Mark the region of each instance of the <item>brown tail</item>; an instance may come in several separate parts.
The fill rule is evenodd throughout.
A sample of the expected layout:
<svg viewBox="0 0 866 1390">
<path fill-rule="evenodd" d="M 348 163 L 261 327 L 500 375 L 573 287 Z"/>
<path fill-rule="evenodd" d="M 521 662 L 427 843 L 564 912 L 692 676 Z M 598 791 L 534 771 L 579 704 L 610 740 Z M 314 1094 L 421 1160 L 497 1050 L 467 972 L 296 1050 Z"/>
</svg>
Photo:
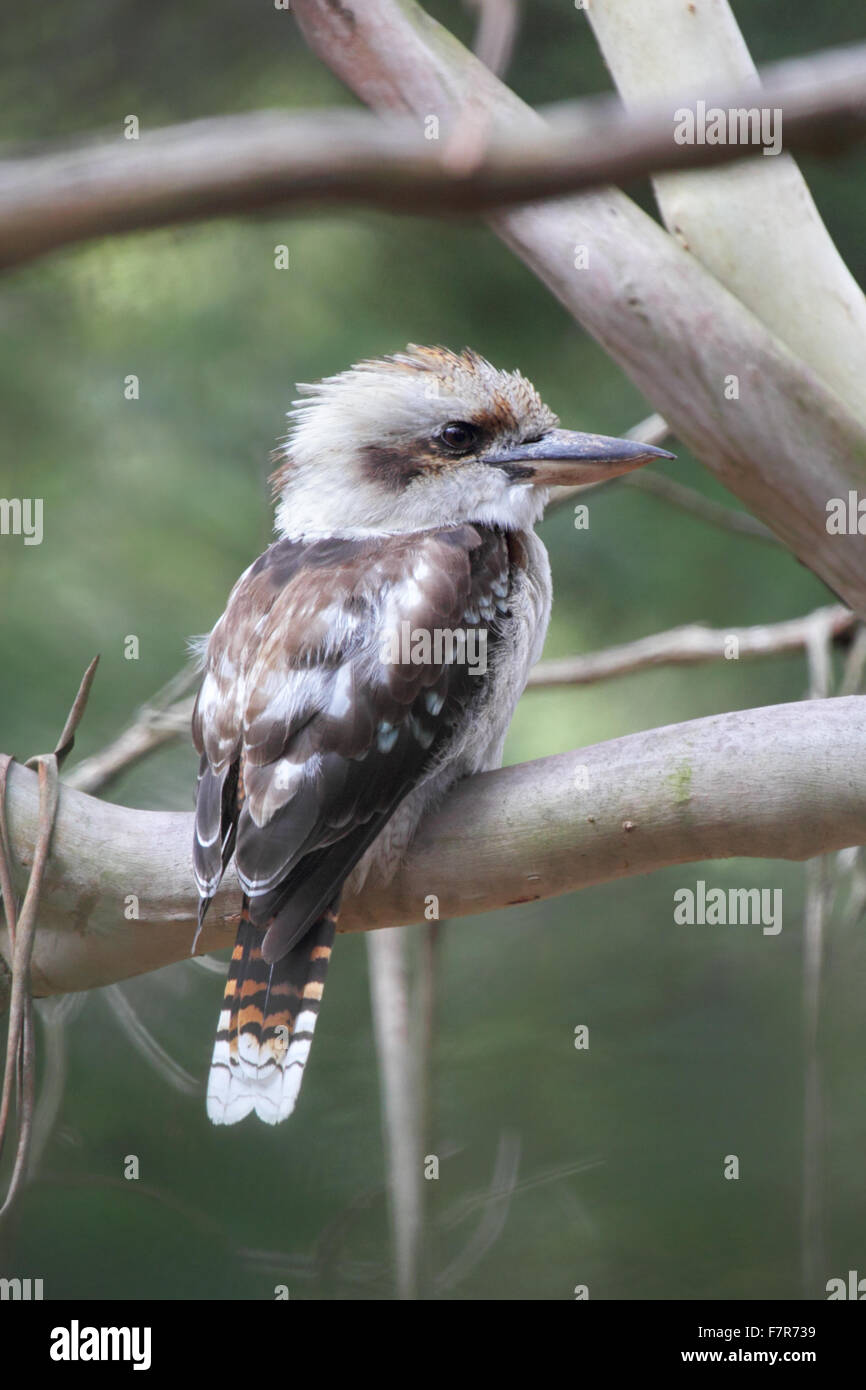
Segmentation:
<svg viewBox="0 0 866 1390">
<path fill-rule="evenodd" d="M 266 930 L 249 922 L 248 900 L 245 896 L 236 943 L 232 954 L 208 1082 L 207 1113 L 214 1124 L 234 1124 L 254 1110 L 261 1120 L 274 1125 L 288 1117 L 295 1107 L 312 1041 L 334 938 L 337 913 L 329 909 L 292 950 L 271 966 L 262 957 L 261 946 Z"/>
</svg>

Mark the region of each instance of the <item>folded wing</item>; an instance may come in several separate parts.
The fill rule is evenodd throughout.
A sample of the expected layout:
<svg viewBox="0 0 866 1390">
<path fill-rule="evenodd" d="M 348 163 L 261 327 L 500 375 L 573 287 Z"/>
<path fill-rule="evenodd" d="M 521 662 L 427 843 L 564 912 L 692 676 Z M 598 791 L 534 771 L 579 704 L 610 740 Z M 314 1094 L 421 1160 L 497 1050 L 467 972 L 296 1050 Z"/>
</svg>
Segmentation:
<svg viewBox="0 0 866 1390">
<path fill-rule="evenodd" d="M 438 765 L 455 724 L 477 696 L 483 677 L 473 672 L 460 641 L 485 641 L 488 660 L 508 615 L 509 559 L 506 538 L 494 528 L 467 526 L 383 538 L 277 542 L 240 578 L 209 641 L 205 673 L 193 717 L 193 737 L 201 755 L 193 860 L 204 912 L 233 853 L 253 924 L 267 929 L 261 955 L 272 963 L 287 954 L 338 897 L 343 882 L 405 795 Z"/>
</svg>

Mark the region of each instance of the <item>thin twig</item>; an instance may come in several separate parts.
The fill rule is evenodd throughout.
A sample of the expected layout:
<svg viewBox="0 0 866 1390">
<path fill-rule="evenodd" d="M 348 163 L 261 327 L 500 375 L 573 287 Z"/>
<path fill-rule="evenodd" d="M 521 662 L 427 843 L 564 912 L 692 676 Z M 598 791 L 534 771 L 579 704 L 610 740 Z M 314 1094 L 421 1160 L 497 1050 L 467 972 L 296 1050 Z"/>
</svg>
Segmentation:
<svg viewBox="0 0 866 1390">
<path fill-rule="evenodd" d="M 781 547 L 782 543 L 772 530 L 749 512 L 738 510 L 704 496 L 697 491 L 660 472 L 645 468 L 625 476 L 620 480 L 628 486 L 655 496 L 699 519 L 722 529 Z"/>
<path fill-rule="evenodd" d="M 100 657 L 98 654 L 90 663 L 83 676 L 78 691 L 55 749 L 54 755 L 60 768 L 74 746 L 75 734 L 86 707 Z"/>
<path fill-rule="evenodd" d="M 488 1252 L 499 1238 L 506 1224 L 511 1200 L 517 1185 L 521 1148 L 519 1134 L 505 1131 L 500 1136 L 488 1199 L 484 1204 L 478 1225 L 462 1250 L 435 1279 L 436 1292 L 444 1293 L 463 1280 Z"/>
<path fill-rule="evenodd" d="M 217 974 L 224 978 L 226 973 L 226 964 L 224 960 L 219 960 L 208 955 L 200 955 L 187 958 L 189 964 L 202 968 L 209 973 Z"/>
<path fill-rule="evenodd" d="M 189 736 L 194 700 L 190 698 L 179 701 L 164 711 L 155 712 L 145 711 L 125 730 L 103 749 L 80 762 L 64 779 L 65 784 L 90 794 L 104 789 L 124 771 L 160 749 Z"/>
<path fill-rule="evenodd" d="M 34 1001 L 34 1009 L 40 1020 L 42 1063 L 42 1079 L 35 1111 L 28 1168 L 32 1171 L 36 1170 L 55 1125 L 64 1096 L 67 1074 L 69 1050 L 66 1027 L 81 1012 L 87 996 L 83 994 L 70 994 Z"/>
<path fill-rule="evenodd" d="M 32 1135 L 35 1094 L 35 1070 L 33 1010 L 30 982 L 30 966 L 38 918 L 40 893 L 49 853 L 59 798 L 59 767 L 73 745 L 75 734 L 84 712 L 98 661 L 98 655 L 87 668 L 53 753 L 29 759 L 27 766 L 38 769 L 39 789 L 38 828 L 26 893 L 19 916 L 12 880 L 11 857 L 5 814 L 5 798 L 11 759 L 4 758 L 0 767 L 0 881 L 12 951 L 11 971 L 12 977 L 7 1033 L 6 1062 L 0 1106 L 0 1154 L 3 1148 L 11 1110 L 13 1084 L 17 1093 L 18 1134 L 15 1161 L 0 1219 L 11 1209 L 26 1175 Z"/>
<path fill-rule="evenodd" d="M 804 1298 L 816 1297 L 823 1282 L 824 1258 L 824 1108 L 819 1036 L 822 968 L 826 934 L 834 893 L 830 857 L 825 855 L 810 860 L 806 867 L 806 896 L 804 910 L 803 952 L 803 1015 L 805 1056 L 803 1124 L 803 1180 L 801 1222 L 801 1261 Z M 813 700 L 825 700 L 832 694 L 832 622 L 826 611 L 814 614 L 808 624 L 806 648 L 808 656 L 809 682 L 808 697 Z"/>
<path fill-rule="evenodd" d="M 18 900 L 13 885 L 11 866 L 13 857 L 6 816 L 6 801 L 8 774 L 13 758 L 7 754 L 0 754 L 0 889 L 10 941 L 10 947 L 14 950 L 15 935 L 17 923 Z"/>
<path fill-rule="evenodd" d="M 178 671 L 138 712 L 133 722 L 105 747 L 76 765 L 64 778 L 65 784 L 90 794 L 103 789 L 122 772 L 161 748 L 189 734 L 194 698 L 178 698 L 195 685 L 201 676 L 197 666 L 187 666 Z"/>
<path fill-rule="evenodd" d="M 203 1091 L 202 1083 L 183 1068 L 161 1045 L 145 1026 L 118 984 L 107 986 L 102 995 L 133 1044 L 149 1064 L 176 1090 L 186 1095 L 199 1095 Z"/>
<path fill-rule="evenodd" d="M 836 639 L 851 631 L 858 621 L 856 616 L 843 606 L 832 606 L 802 617 L 774 624 L 740 628 L 716 629 L 694 624 L 651 635 L 626 644 L 583 655 L 540 662 L 531 673 L 527 687 L 535 689 L 566 685 L 583 685 L 631 674 L 662 665 L 693 665 L 715 660 L 751 658 L 787 654 L 807 649 L 817 621 L 826 628 L 831 639 Z"/>
<path fill-rule="evenodd" d="M 32 1001 L 30 990 L 30 963 L 35 935 L 39 897 L 58 800 L 59 781 L 56 755 L 50 754 L 30 761 L 38 766 L 40 795 L 39 830 L 28 885 L 20 915 L 17 920 L 12 958 L 12 983 L 7 1032 L 6 1065 L 0 1110 L 0 1153 L 4 1143 L 10 1112 L 13 1085 L 17 1082 L 18 1104 L 18 1141 L 15 1161 L 5 1200 L 0 1211 L 0 1220 L 7 1213 L 15 1201 L 26 1171 L 32 1127 L 33 1091 Z"/>
<path fill-rule="evenodd" d="M 510 63 L 519 25 L 520 11 L 517 0 L 467 0 L 468 7 L 478 12 L 479 18 L 473 49 L 480 61 L 499 77 L 503 77 Z"/>
<path fill-rule="evenodd" d="M 568 1164 L 553 1165 L 542 1169 L 514 1184 L 508 1195 L 514 1197 L 535 1190 L 568 1177 L 595 1170 L 605 1164 L 602 1158 L 589 1158 Z M 472 1192 L 457 1200 L 444 1214 L 440 1222 L 443 1229 L 447 1230 L 460 1224 L 476 1211 L 481 1209 L 492 1201 L 503 1200 L 504 1193 L 492 1193 L 486 1190 Z"/>
<path fill-rule="evenodd" d="M 616 483 L 647 492 L 701 520 L 725 530 L 780 546 L 781 542 L 771 530 L 748 512 L 740 511 L 711 499 L 670 477 L 647 468 L 643 468 L 617 479 Z M 660 414 L 654 413 L 630 429 L 626 437 L 659 447 L 671 434 L 670 426 Z M 609 481 L 593 484 L 554 489 L 547 509 L 549 513 L 592 492 L 597 492 L 610 486 Z"/>
</svg>

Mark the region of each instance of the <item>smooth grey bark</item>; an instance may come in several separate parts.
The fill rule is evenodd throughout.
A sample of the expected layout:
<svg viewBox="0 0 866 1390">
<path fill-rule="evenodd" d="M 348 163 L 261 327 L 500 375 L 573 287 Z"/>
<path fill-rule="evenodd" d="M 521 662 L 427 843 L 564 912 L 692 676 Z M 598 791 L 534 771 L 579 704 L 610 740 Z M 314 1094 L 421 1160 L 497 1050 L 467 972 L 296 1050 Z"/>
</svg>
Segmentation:
<svg viewBox="0 0 866 1390">
<path fill-rule="evenodd" d="M 615 359 L 701 461 L 861 616 L 866 616 L 866 547 L 860 534 L 828 534 L 827 502 L 866 490 L 866 405 L 855 413 L 843 400 L 844 383 L 826 382 L 673 238 L 617 189 L 499 212 L 489 218 L 493 229 Z M 437 116 L 455 156 L 471 157 L 495 133 L 543 129 L 540 118 L 411 0 L 369 0 L 351 10 L 319 0 L 296 0 L 296 16 L 311 46 L 360 97 L 375 109 Z M 587 252 L 587 265 L 578 268 L 576 251 Z M 737 398 L 727 395 L 736 377 Z"/>
<path fill-rule="evenodd" d="M 559 894 L 672 865 L 737 856 L 801 860 L 866 841 L 866 696 L 852 696 L 739 711 L 634 734 L 603 744 L 474 777 L 456 787 L 439 810 L 424 823 L 400 873 L 389 887 L 371 882 L 360 897 L 345 901 L 341 929 L 368 930 L 424 920 L 426 900 L 435 894 L 440 918 L 456 918 Z M 80 990 L 139 974 L 185 958 L 192 943 L 197 904 L 190 864 L 192 814 L 132 810 L 62 787 L 46 873 L 32 968 L 33 991 L 38 995 Z M 15 882 L 23 889 L 36 835 L 38 808 L 37 774 L 17 764 L 10 771 L 7 819 L 16 857 Z M 241 893 L 231 871 L 213 905 L 199 946 L 203 952 L 232 944 Z M 2 939 L 2 955 L 9 961 L 8 940 Z"/>
</svg>

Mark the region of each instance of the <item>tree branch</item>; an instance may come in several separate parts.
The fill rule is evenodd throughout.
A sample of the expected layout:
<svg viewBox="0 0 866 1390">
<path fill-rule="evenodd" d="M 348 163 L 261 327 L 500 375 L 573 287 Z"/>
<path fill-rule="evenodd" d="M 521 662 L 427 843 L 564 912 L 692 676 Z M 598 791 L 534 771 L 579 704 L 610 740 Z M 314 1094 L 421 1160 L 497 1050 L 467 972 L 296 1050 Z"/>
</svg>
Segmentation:
<svg viewBox="0 0 866 1390">
<path fill-rule="evenodd" d="M 816 620 L 829 622 L 830 637 L 837 638 L 849 632 L 857 623 L 856 615 L 837 605 L 785 622 L 714 630 L 698 623 L 654 634 L 620 646 L 539 663 L 531 673 L 526 688 L 542 688 L 554 685 L 584 685 L 637 672 L 652 666 L 693 664 L 725 658 L 734 637 L 740 657 L 748 658 L 789 653 L 805 649 Z M 139 712 L 134 721 L 106 746 L 77 764 L 63 779 L 65 786 L 93 794 L 106 788 L 122 772 L 163 747 L 188 738 L 195 697 L 191 696 L 168 703 L 165 696 L 191 687 L 199 678 L 196 668 L 185 668 Z M 570 495 L 589 490 L 581 488 L 559 490 Z M 856 694 L 856 683 L 838 693 Z"/>
<path fill-rule="evenodd" d="M 555 895 L 676 864 L 735 856 L 802 859 L 866 841 L 866 697 L 855 696 L 735 712 L 639 733 L 582 750 L 481 775 L 460 784 L 422 828 L 393 884 L 370 883 L 360 897 L 346 900 L 341 921 L 343 930 L 366 930 L 423 920 L 427 896 L 438 895 L 440 917 L 454 918 Z M 81 990 L 161 967 L 186 957 L 192 944 L 197 904 L 190 863 L 192 814 L 148 812 L 104 803 L 63 786 L 42 891 L 40 919 L 32 963 L 33 989 L 40 994 Z M 15 874 L 22 881 L 37 839 L 39 802 L 36 774 L 15 764 L 9 774 L 7 813 Z M 211 909 L 200 944 L 202 952 L 231 945 L 241 892 L 230 871 Z"/>
<path fill-rule="evenodd" d="M 189 735 L 195 697 L 177 698 L 196 687 L 201 673 L 195 665 L 191 664 L 182 669 L 140 709 L 134 721 L 113 740 L 96 753 L 78 763 L 64 778 L 65 785 L 92 793 L 110 784 L 121 772 L 160 748 Z"/>
<path fill-rule="evenodd" d="M 671 428 L 741 501 L 858 613 L 866 617 L 866 547 L 857 533 L 827 534 L 827 501 L 862 491 L 866 480 L 866 406 L 850 407 L 839 396 L 843 384 L 818 376 L 672 238 L 623 194 L 608 188 L 596 194 L 500 212 L 490 218 L 494 229 L 613 357 L 670 423 Z M 310 44 L 361 98 L 377 109 L 436 113 L 443 122 L 456 120 L 469 102 L 502 129 L 536 129 L 540 118 L 410 0 L 368 0 L 350 13 L 323 0 L 296 0 L 296 16 Z M 866 333 L 853 366 L 861 381 L 866 375 Z M 811 294 L 810 267 L 804 265 L 797 292 Z M 585 265 L 577 269 L 575 249 L 583 249 Z"/>
<path fill-rule="evenodd" d="M 741 512 L 707 497 L 667 476 L 645 467 L 635 472 L 624 475 L 615 480 L 619 486 L 625 485 L 646 492 L 703 521 L 729 531 L 779 546 L 779 541 L 770 529 L 747 512 Z M 654 413 L 628 430 L 627 437 L 660 447 L 671 434 L 670 428 L 661 415 Z M 545 514 L 590 493 L 608 487 L 609 483 L 600 483 L 554 488 Z"/>
<path fill-rule="evenodd" d="M 659 170 L 702 167 L 760 155 L 759 145 L 675 143 L 673 113 L 677 104 L 667 101 L 628 114 L 614 98 L 597 98 L 558 109 L 553 127 L 540 121 L 504 132 L 486 129 L 469 162 L 456 157 L 455 146 L 426 139 L 421 121 L 392 117 L 387 123 L 360 112 L 325 110 L 293 115 L 275 112 L 216 118 L 145 132 L 133 141 L 117 136 L 16 158 L 8 153 L 0 166 L 0 267 L 18 265 L 57 248 L 101 236 L 286 206 L 337 206 L 360 203 L 400 212 L 461 215 L 638 178 Z M 762 101 L 784 110 L 785 146 L 795 150 L 837 149 L 866 136 L 866 48 L 839 49 L 766 69 Z M 710 103 L 726 109 L 754 105 L 753 88 L 718 91 Z"/>
<path fill-rule="evenodd" d="M 857 622 L 856 616 L 843 606 L 833 606 L 789 621 L 743 628 L 713 629 L 697 623 L 654 634 L 629 643 L 586 654 L 541 662 L 530 673 L 527 689 L 567 685 L 585 685 L 663 665 L 693 665 L 713 660 L 750 658 L 793 653 L 809 649 L 813 634 L 819 626 L 832 639 L 850 632 Z"/>
<path fill-rule="evenodd" d="M 639 491 L 643 491 L 707 524 L 779 547 L 778 537 L 766 526 L 748 512 L 740 511 L 705 496 L 696 490 L 680 483 L 675 479 L 652 469 L 643 468 L 618 480 Z"/>
<path fill-rule="evenodd" d="M 655 195 L 666 226 L 701 263 L 808 365 L 834 386 L 853 412 L 861 411 L 863 396 L 863 345 L 866 340 L 866 301 L 826 230 L 786 138 L 784 155 L 706 172 L 668 173 L 654 179 Z M 772 107 L 727 0 L 690 7 L 677 0 L 594 0 L 586 15 L 627 108 L 642 109 L 649 102 L 736 85 L 753 92 L 749 106 Z"/>
</svg>

